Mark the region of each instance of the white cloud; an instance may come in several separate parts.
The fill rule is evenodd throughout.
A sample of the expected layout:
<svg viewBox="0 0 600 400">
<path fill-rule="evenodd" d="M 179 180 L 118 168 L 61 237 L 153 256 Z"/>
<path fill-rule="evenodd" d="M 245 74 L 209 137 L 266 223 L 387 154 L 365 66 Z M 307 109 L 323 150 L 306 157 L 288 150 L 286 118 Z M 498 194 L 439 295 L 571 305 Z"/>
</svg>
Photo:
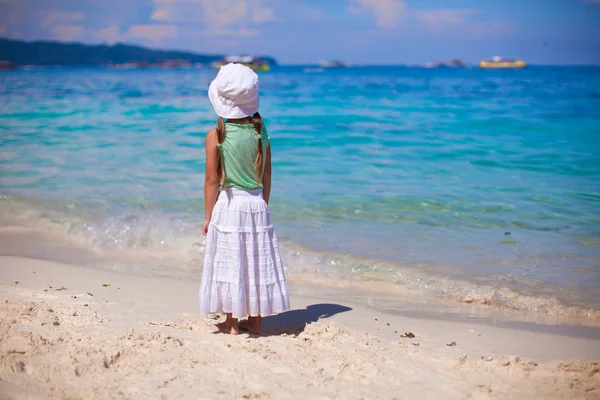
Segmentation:
<svg viewBox="0 0 600 400">
<path fill-rule="evenodd" d="M 113 25 L 97 31 L 93 33 L 93 37 L 100 40 L 104 43 L 110 44 L 111 45 L 117 42 L 121 39 L 121 35 L 120 28 L 115 25 Z"/>
<path fill-rule="evenodd" d="M 248 2 L 247 0 L 227 0 L 223 1 L 215 0 L 202 0 L 201 3 L 203 7 L 204 21 L 210 28 L 223 28 L 232 26 L 250 17 Z"/>
<path fill-rule="evenodd" d="M 6 34 L 7 30 L 5 26 L 1 25 L 0 26 L 0 34 Z"/>
<path fill-rule="evenodd" d="M 203 27 L 201 34 L 205 36 L 231 36 L 235 32 L 239 32 L 241 36 L 259 34 L 256 26 L 276 19 L 274 10 L 264 5 L 271 0 L 153 0 L 155 8 L 151 16 L 152 20 L 172 23 L 177 22 L 195 22 L 202 23 Z"/>
<path fill-rule="evenodd" d="M 378 26 L 382 28 L 392 28 L 396 27 L 406 6 L 404 2 L 400 0 L 350 0 L 350 4 L 347 8 L 346 11 L 354 15 L 360 16 L 367 12 L 374 14 Z"/>
<path fill-rule="evenodd" d="M 427 25 L 431 30 L 440 31 L 447 27 L 451 26 L 455 29 L 466 31 L 476 36 L 483 36 L 503 34 L 508 34 L 516 31 L 516 26 L 507 21 L 492 21 L 476 23 L 469 23 L 469 17 L 483 12 L 482 11 L 473 9 L 439 9 L 437 10 L 416 10 L 417 19 Z"/>
<path fill-rule="evenodd" d="M 42 21 L 42 27 L 49 27 L 61 24 L 62 25 L 68 25 L 80 21 L 85 18 L 85 14 L 78 12 L 66 12 L 58 11 L 49 13 Z"/>
<path fill-rule="evenodd" d="M 93 33 L 93 37 L 111 45 L 119 41 L 124 41 L 131 38 L 136 39 L 141 39 L 148 42 L 159 43 L 168 38 L 173 38 L 177 37 L 179 32 L 177 27 L 175 25 L 155 24 L 141 24 L 139 25 L 131 25 L 127 31 L 121 31 L 118 26 L 112 25 Z"/>
<path fill-rule="evenodd" d="M 240 28 L 236 29 L 227 29 L 213 30 L 197 31 L 196 34 L 197 36 L 208 37 L 252 37 L 256 36 L 261 32 L 257 29 L 247 28 Z"/>
<path fill-rule="evenodd" d="M 168 21 L 170 17 L 169 10 L 167 9 L 157 9 L 152 13 L 151 18 L 152 20 L 159 21 Z"/>
<path fill-rule="evenodd" d="M 259 8 L 255 10 L 254 10 L 252 14 L 252 21 L 257 24 L 260 24 L 266 22 L 271 21 L 275 19 L 275 15 L 272 9 L 264 8 Z"/>
<path fill-rule="evenodd" d="M 69 42 L 74 40 L 78 38 L 84 34 L 85 30 L 84 26 L 78 25 L 56 25 L 51 31 L 54 38 L 60 41 Z"/>
<path fill-rule="evenodd" d="M 151 20 L 166 22 L 201 22 L 203 19 L 202 7 L 203 0 L 153 0 L 154 9 L 151 15 Z"/>
<path fill-rule="evenodd" d="M 430 29 L 437 30 L 441 29 L 446 25 L 459 24 L 464 22 L 467 16 L 479 13 L 481 12 L 479 10 L 467 9 L 440 9 L 436 10 L 418 11 L 417 14 L 419 20 L 429 26 Z"/>
<path fill-rule="evenodd" d="M 164 38 L 172 38 L 177 37 L 178 33 L 177 27 L 173 25 L 132 25 L 129 29 L 125 34 L 126 37 L 143 39 L 149 41 L 157 43 L 161 42 Z"/>
</svg>

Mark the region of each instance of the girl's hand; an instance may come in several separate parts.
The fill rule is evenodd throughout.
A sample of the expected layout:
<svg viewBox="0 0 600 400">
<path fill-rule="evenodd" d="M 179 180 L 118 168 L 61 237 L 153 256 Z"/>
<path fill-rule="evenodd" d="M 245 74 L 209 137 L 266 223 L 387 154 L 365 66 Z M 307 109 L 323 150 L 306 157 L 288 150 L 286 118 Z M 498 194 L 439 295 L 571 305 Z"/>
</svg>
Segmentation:
<svg viewBox="0 0 600 400">
<path fill-rule="evenodd" d="M 202 233 L 205 237 L 207 235 L 208 229 L 210 222 L 210 220 L 207 220 L 205 219 L 202 226 Z"/>
</svg>

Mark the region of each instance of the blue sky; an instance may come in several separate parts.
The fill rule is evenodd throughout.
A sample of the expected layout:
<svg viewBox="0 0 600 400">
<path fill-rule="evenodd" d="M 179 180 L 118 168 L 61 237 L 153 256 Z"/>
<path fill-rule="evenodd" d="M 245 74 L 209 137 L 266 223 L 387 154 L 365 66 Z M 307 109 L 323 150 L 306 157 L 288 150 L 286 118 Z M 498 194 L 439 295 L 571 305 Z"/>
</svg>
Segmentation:
<svg viewBox="0 0 600 400">
<path fill-rule="evenodd" d="M 600 64 L 600 0 L 291 0 L 0 0 L 0 36 L 30 40 L 49 39 L 71 42 L 98 43 L 124 42 L 159 48 L 188 50 L 205 53 L 234 54 L 269 54 L 286 64 L 307 64 L 326 59 L 340 59 L 352 64 L 390 64 L 413 63 L 460 58 L 472 62 L 498 55 L 508 58 L 521 57 L 534 64 Z"/>
</svg>

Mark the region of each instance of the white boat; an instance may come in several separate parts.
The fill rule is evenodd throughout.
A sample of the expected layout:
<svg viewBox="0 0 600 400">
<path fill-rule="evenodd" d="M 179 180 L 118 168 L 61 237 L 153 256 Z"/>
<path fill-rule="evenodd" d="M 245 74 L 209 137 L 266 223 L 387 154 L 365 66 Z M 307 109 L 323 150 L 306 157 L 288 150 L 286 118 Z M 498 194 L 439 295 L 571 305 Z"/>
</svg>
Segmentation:
<svg viewBox="0 0 600 400">
<path fill-rule="evenodd" d="M 239 63 L 245 65 L 250 68 L 256 71 L 270 71 L 270 65 L 268 62 L 257 57 L 249 56 L 228 56 L 221 60 L 213 62 L 213 67 L 217 69 L 221 68 L 221 66 L 231 63 Z"/>
<path fill-rule="evenodd" d="M 346 67 L 346 64 L 344 62 L 337 60 L 333 60 L 329 61 L 320 61 L 319 64 L 321 67 L 326 68 L 342 68 Z"/>
</svg>

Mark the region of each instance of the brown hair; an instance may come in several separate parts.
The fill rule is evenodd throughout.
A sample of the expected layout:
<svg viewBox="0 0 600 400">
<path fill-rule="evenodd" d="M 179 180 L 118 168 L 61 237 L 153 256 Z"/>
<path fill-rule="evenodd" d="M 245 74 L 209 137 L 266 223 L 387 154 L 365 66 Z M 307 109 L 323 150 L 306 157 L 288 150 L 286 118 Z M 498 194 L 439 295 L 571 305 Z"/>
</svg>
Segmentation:
<svg viewBox="0 0 600 400">
<path fill-rule="evenodd" d="M 259 135 L 258 148 L 254 166 L 257 174 L 257 184 L 261 183 L 263 176 L 263 168 L 264 162 L 263 158 L 262 137 L 263 123 L 262 118 L 257 111 L 251 118 L 251 122 Z M 218 143 L 221 144 L 225 141 L 226 135 L 226 129 L 225 120 L 221 117 L 219 117 L 216 128 Z M 220 177 L 220 186 L 225 187 L 225 174 L 223 162 L 223 157 L 220 149 L 218 152 L 218 174 Z"/>
</svg>

